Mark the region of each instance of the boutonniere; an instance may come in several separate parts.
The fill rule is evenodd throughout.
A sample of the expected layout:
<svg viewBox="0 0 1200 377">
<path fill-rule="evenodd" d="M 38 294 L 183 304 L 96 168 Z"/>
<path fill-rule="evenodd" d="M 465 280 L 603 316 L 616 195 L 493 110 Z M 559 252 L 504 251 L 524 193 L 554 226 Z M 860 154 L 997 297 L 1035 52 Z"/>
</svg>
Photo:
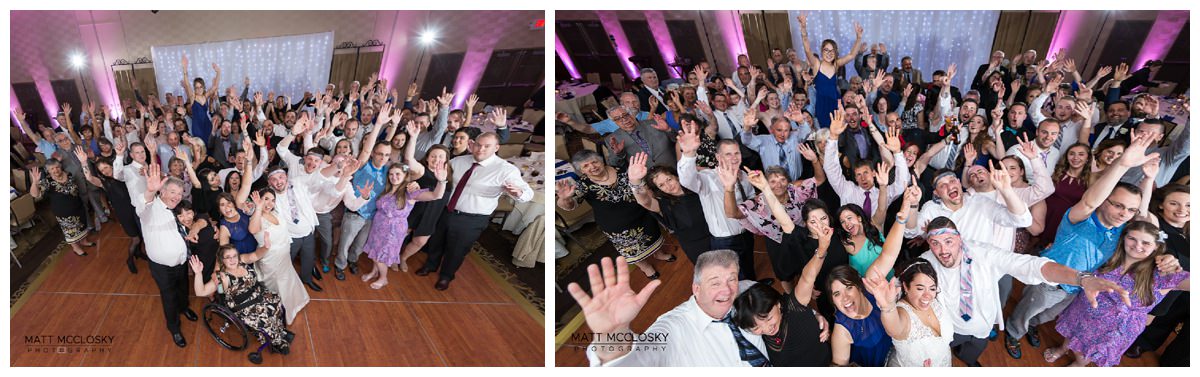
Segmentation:
<svg viewBox="0 0 1200 377">
<path fill-rule="evenodd" d="M 1120 128 L 1118 132 L 1120 134 L 1124 134 L 1128 133 L 1128 129 L 1126 128 Z"/>
</svg>

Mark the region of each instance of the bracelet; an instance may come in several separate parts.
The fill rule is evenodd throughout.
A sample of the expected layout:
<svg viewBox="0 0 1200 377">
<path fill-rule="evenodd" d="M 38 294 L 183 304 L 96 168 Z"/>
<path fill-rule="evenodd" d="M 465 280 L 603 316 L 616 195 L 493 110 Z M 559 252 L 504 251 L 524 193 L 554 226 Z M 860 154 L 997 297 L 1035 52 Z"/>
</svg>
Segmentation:
<svg viewBox="0 0 1200 377">
<path fill-rule="evenodd" d="M 896 221 L 897 224 L 906 224 L 906 218 L 905 220 L 901 220 L 897 218 Z"/>
<path fill-rule="evenodd" d="M 882 313 L 887 313 L 894 312 L 896 309 L 896 307 L 894 306 L 887 309 L 879 308 Z"/>
</svg>

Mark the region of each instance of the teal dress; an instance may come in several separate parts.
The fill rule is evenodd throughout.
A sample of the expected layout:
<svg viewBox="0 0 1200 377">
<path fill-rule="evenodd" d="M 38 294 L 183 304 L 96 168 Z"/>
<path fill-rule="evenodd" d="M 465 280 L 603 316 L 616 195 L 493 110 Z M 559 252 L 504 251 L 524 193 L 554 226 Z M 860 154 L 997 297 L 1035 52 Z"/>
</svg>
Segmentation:
<svg viewBox="0 0 1200 377">
<path fill-rule="evenodd" d="M 849 256 L 849 265 L 863 277 L 867 277 L 867 272 L 870 266 L 882 253 L 882 241 L 877 245 L 867 240 L 857 253 Z M 893 276 L 893 269 L 889 267 L 886 278 L 890 280 Z"/>
</svg>

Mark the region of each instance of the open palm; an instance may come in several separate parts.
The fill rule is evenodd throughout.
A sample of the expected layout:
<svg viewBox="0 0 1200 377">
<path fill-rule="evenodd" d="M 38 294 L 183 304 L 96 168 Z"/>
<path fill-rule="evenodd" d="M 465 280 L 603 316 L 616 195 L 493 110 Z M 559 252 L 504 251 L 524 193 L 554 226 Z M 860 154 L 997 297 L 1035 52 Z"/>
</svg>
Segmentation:
<svg viewBox="0 0 1200 377">
<path fill-rule="evenodd" d="M 601 261 L 601 268 L 594 265 L 588 267 L 589 279 L 592 293 L 590 297 L 577 283 L 571 283 L 567 289 L 580 305 L 590 328 L 596 333 L 610 333 L 628 328 L 630 322 L 635 318 L 659 284 L 660 280 L 652 280 L 639 292 L 634 292 L 629 284 L 629 274 L 624 257 L 618 257 L 615 263 L 621 266 L 615 269 L 611 259 L 605 257 Z"/>
</svg>

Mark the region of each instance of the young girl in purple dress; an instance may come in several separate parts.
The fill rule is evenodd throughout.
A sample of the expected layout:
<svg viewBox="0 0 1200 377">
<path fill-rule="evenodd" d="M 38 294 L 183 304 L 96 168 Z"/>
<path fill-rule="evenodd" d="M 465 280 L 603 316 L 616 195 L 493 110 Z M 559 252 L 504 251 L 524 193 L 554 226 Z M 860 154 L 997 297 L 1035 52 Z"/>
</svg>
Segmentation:
<svg viewBox="0 0 1200 377">
<path fill-rule="evenodd" d="M 1129 292 L 1127 306 L 1122 296 L 1116 293 L 1100 293 L 1092 304 L 1086 295 L 1078 295 L 1057 320 L 1056 330 L 1064 337 L 1064 345 L 1048 349 L 1044 353 L 1045 360 L 1052 363 L 1070 351 L 1074 351 L 1075 359 L 1071 366 L 1085 366 L 1094 361 L 1099 366 L 1116 366 L 1121 360 L 1122 355 L 1146 326 L 1146 315 L 1171 290 L 1190 290 L 1189 273 L 1181 270 L 1164 276 L 1156 269 L 1156 258 L 1165 254 L 1165 237 L 1160 237 L 1160 228 L 1150 222 L 1134 221 L 1126 226 L 1116 250 L 1110 259 L 1095 272 L 1098 277 L 1116 282 Z"/>
<path fill-rule="evenodd" d="M 361 277 L 364 282 L 376 279 L 370 286 L 374 289 L 379 289 L 388 284 L 387 277 L 388 266 L 399 263 L 403 242 L 409 230 L 408 217 L 415 202 L 437 200 L 441 198 L 445 190 L 447 175 L 447 165 L 443 163 L 429 167 L 438 181 L 433 190 L 421 189 L 417 183 L 410 178 L 408 165 L 397 163 L 391 164 L 388 169 L 386 187 L 376 202 L 377 210 L 372 222 L 368 237 L 363 249 L 369 258 L 374 261 L 374 269 Z M 371 199 L 369 189 L 362 198 L 353 198 L 364 203 Z"/>
</svg>

